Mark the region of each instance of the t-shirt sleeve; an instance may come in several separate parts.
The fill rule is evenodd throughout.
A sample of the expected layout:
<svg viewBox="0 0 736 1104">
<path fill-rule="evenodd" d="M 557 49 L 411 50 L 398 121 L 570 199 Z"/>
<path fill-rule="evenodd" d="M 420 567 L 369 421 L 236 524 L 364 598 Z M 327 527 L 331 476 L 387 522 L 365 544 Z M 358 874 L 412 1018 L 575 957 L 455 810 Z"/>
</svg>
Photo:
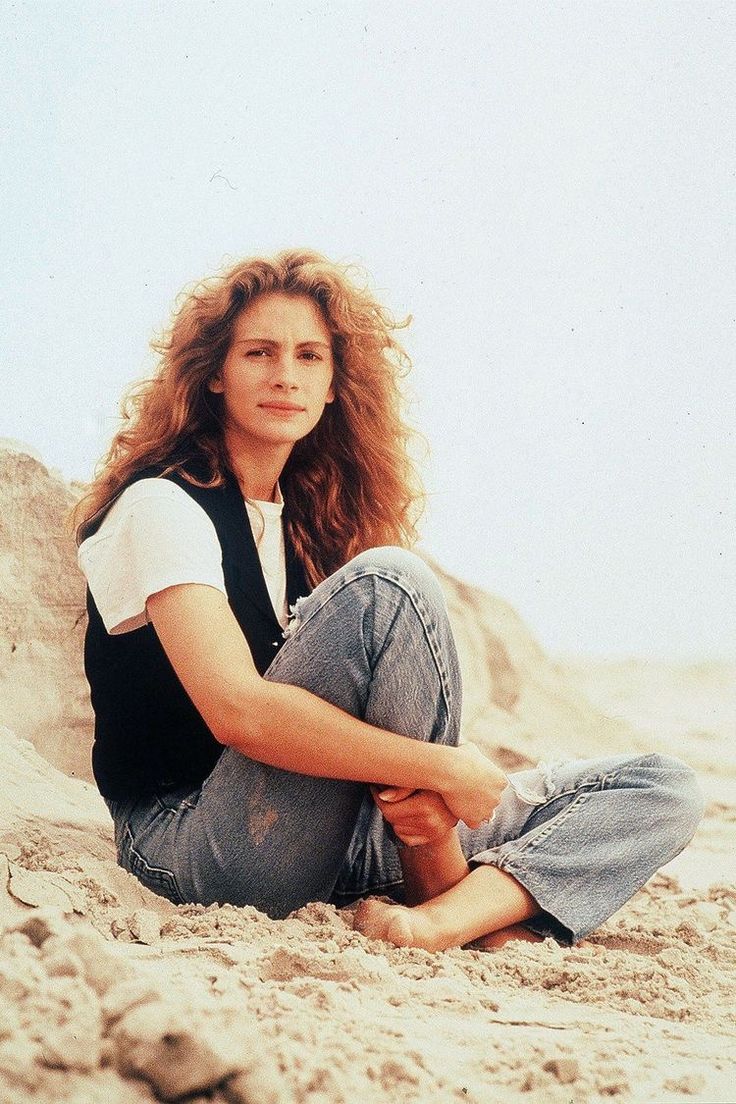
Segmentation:
<svg viewBox="0 0 736 1104">
<path fill-rule="evenodd" d="M 107 514 L 98 531 L 80 545 L 77 558 L 108 633 L 117 634 L 131 631 L 147 624 L 146 601 L 150 596 L 173 585 L 191 583 L 209 585 L 225 593 L 221 548 L 213 525 L 208 515 L 186 492 L 169 480 L 154 478 L 140 480 L 126 489 Z"/>
</svg>

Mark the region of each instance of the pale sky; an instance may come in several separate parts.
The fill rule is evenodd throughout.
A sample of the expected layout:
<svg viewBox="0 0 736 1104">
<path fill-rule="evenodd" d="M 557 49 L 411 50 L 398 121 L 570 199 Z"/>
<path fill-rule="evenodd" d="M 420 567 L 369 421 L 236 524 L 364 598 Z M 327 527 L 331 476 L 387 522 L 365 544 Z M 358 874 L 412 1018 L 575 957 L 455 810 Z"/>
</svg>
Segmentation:
<svg viewBox="0 0 736 1104">
<path fill-rule="evenodd" d="M 554 653 L 694 659 L 736 655 L 735 240 L 736 182 L 736 6 L 732 3 L 410 3 L 62 2 L 10 3 L 0 2 L 0 205 L 2 228 L 0 361 L 5 382 L 0 434 L 25 441 L 67 476 L 87 479 L 113 431 L 121 392 L 152 366 L 147 347 L 182 287 L 236 258 L 290 246 L 308 246 L 368 268 L 382 302 L 414 319 L 403 339 L 414 361 L 412 419 L 429 440 L 432 458 L 424 473 L 432 498 L 423 543 L 447 568 L 511 601 L 544 647 Z"/>
</svg>

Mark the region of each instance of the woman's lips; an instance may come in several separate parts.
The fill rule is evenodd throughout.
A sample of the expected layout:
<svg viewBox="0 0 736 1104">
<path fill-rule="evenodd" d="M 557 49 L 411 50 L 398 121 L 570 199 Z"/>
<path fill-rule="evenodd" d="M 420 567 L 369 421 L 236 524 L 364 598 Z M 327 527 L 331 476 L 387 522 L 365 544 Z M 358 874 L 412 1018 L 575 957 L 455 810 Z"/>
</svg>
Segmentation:
<svg viewBox="0 0 736 1104">
<path fill-rule="evenodd" d="M 283 402 L 271 402 L 258 404 L 260 408 L 281 413 L 289 413 L 304 412 L 306 408 L 301 405 Z"/>
</svg>

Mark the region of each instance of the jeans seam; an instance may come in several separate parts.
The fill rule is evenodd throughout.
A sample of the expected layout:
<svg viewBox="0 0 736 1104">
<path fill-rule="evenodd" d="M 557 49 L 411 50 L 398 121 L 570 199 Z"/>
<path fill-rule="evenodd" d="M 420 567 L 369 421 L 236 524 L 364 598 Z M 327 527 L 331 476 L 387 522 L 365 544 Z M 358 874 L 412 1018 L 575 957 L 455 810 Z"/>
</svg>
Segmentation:
<svg viewBox="0 0 736 1104">
<path fill-rule="evenodd" d="M 591 792 L 605 789 L 610 782 L 616 780 L 630 764 L 627 763 L 616 769 L 579 784 L 575 788 L 564 791 L 551 797 L 544 804 L 536 807 L 539 809 L 563 797 L 575 794 L 575 798 L 553 818 L 543 824 L 535 831 L 529 833 L 527 840 L 517 840 L 512 842 L 518 844 L 513 854 L 520 855 L 548 837 L 552 832 L 564 822 L 569 814 L 580 806 Z"/>
<path fill-rule="evenodd" d="M 194 803 L 186 796 L 182 798 L 174 805 L 169 805 L 164 801 L 159 793 L 154 793 L 152 796 L 158 805 L 162 814 L 176 814 L 181 810 L 185 808 L 190 809 L 196 808 L 196 803 Z"/>
<path fill-rule="evenodd" d="M 408 598 L 420 622 L 437 671 L 442 692 L 442 696 L 448 718 L 452 715 L 447 674 L 441 660 L 441 651 L 425 615 L 418 602 L 419 596 L 398 577 L 385 571 L 372 568 L 366 568 L 340 582 L 308 616 L 300 621 L 298 628 L 310 622 L 330 601 L 344 590 L 347 586 L 356 581 L 378 577 L 395 586 Z"/>
<path fill-rule="evenodd" d="M 154 866 L 139 852 L 134 843 L 134 838 L 130 826 L 126 824 L 124 834 L 129 845 L 127 850 L 128 864 L 127 869 L 138 878 L 137 872 L 130 868 L 138 863 L 144 870 L 144 876 L 151 876 L 154 881 L 164 882 L 158 876 L 163 874 L 170 882 L 180 902 L 185 901 L 173 870 Z M 131 863 L 130 858 L 134 858 L 135 862 Z"/>
<path fill-rule="evenodd" d="M 536 844 L 547 838 L 553 831 L 565 821 L 572 811 L 576 810 L 593 789 L 595 784 L 590 782 L 584 791 L 580 788 L 557 795 L 545 804 L 571 793 L 576 793 L 574 800 L 564 807 L 556 816 L 540 825 L 538 829 L 528 833 L 526 839 L 518 839 L 507 842 L 514 843 L 513 854 L 518 856 L 530 849 Z M 507 853 L 511 856 L 512 852 L 510 848 Z M 545 806 L 537 806 L 541 809 Z M 503 865 L 499 862 L 499 866 Z"/>
</svg>

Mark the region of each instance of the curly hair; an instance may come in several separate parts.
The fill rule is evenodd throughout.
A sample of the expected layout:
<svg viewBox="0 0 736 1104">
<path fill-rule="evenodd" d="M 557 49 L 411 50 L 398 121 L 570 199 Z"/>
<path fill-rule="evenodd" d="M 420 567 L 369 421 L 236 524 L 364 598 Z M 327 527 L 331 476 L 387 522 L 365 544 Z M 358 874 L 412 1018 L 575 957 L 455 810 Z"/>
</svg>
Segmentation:
<svg viewBox="0 0 736 1104">
<path fill-rule="evenodd" d="M 333 340 L 335 402 L 327 406 L 317 426 L 294 446 L 280 479 L 287 506 L 289 536 L 313 586 L 366 548 L 389 544 L 409 546 L 417 539 L 416 523 L 425 499 L 407 447 L 414 433 L 403 419 L 400 380 L 411 365 L 407 354 L 391 333 L 401 326 L 375 299 L 356 266 L 339 265 L 312 251 L 287 250 L 268 258 L 250 258 L 193 287 L 180 301 L 169 330 L 151 345 L 160 357 L 157 374 L 132 388 L 122 405 L 123 423 L 87 492 L 73 512 L 79 542 L 136 474 L 151 467 L 164 475 L 175 472 L 198 486 L 221 486 L 231 467 L 225 445 L 220 405 L 207 384 L 220 371 L 229 348 L 236 318 L 258 296 L 273 292 L 308 296 L 318 305 Z"/>
</svg>

